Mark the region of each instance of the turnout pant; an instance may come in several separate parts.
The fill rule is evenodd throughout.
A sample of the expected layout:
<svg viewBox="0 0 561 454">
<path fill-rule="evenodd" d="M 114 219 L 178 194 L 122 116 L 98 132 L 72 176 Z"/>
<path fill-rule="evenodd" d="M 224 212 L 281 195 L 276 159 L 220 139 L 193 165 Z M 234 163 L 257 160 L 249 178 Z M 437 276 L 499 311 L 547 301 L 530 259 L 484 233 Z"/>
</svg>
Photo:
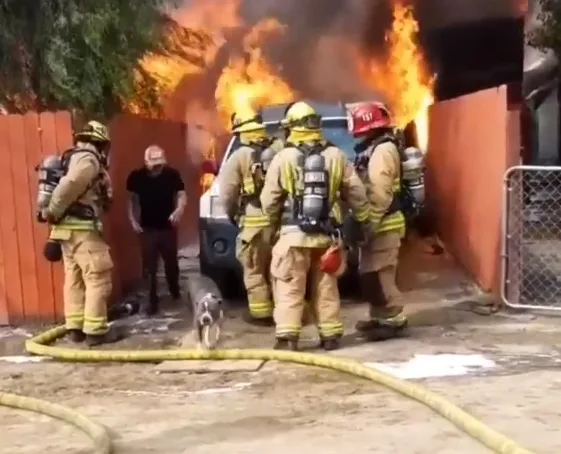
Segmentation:
<svg viewBox="0 0 561 454">
<path fill-rule="evenodd" d="M 81 330 L 88 335 L 102 335 L 108 331 L 107 310 L 108 302 L 112 292 L 112 275 L 113 263 L 108 246 L 97 231 L 69 231 L 68 239 L 61 241 L 65 276 L 64 283 L 64 307 L 66 328 L 70 330 Z"/>
<path fill-rule="evenodd" d="M 145 229 L 141 234 L 142 257 L 144 277 L 147 282 L 151 302 L 155 302 L 158 298 L 157 291 L 157 275 L 158 263 L 160 256 L 164 264 L 164 268 L 167 284 L 171 295 L 176 298 L 180 294 L 179 283 L 178 246 L 176 229 L 170 228 L 162 228 L 160 229 Z"/>
<path fill-rule="evenodd" d="M 307 279 L 311 280 L 308 287 L 310 300 L 311 318 L 316 324 L 321 338 L 325 339 L 342 337 L 343 327 L 340 316 L 340 299 L 337 278 L 333 276 L 322 272 L 319 268 L 320 259 L 326 248 L 317 248 L 287 247 L 280 239 L 273 248 L 271 267 L 271 273 L 275 280 L 275 305 L 274 316 L 276 324 L 276 338 L 299 338 L 304 313 Z"/>
<path fill-rule="evenodd" d="M 258 230 L 242 229 L 237 240 L 236 255 L 243 269 L 243 275 L 244 285 L 247 292 L 249 309 L 251 316 L 257 319 L 270 318 L 273 314 L 273 310 L 272 291 L 269 273 L 270 268 L 273 230 L 270 228 L 263 228 Z"/>
<path fill-rule="evenodd" d="M 363 296 L 370 304 L 370 317 L 375 318 L 385 318 L 401 312 L 402 306 L 391 305 L 401 294 L 396 285 L 396 279 L 399 251 L 403 235 L 399 232 L 387 232 L 378 235 L 369 245 L 360 249 L 359 271 L 361 278 L 361 285 Z"/>
</svg>

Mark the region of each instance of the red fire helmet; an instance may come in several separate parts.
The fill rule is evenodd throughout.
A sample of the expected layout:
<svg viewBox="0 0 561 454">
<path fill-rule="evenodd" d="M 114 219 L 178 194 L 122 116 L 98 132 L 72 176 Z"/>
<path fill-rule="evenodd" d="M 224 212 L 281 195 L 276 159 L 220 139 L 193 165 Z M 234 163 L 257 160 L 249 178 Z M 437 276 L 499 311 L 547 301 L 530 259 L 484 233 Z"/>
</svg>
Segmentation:
<svg viewBox="0 0 561 454">
<path fill-rule="evenodd" d="M 393 127 L 391 115 L 384 103 L 372 101 L 374 102 L 363 102 L 352 104 L 347 107 L 348 115 L 348 131 L 355 137 L 362 136 L 378 128 L 389 128 Z"/>
</svg>

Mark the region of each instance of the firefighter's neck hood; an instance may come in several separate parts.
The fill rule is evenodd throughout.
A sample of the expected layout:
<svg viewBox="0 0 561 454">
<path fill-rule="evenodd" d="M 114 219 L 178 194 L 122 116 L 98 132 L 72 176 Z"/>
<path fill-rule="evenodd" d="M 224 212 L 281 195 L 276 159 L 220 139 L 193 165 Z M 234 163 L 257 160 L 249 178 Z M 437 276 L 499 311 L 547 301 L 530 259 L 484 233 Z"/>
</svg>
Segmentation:
<svg viewBox="0 0 561 454">
<path fill-rule="evenodd" d="M 291 130 L 288 136 L 288 142 L 296 144 L 312 142 L 324 141 L 323 136 L 320 130 L 313 130 L 301 131 Z"/>
<path fill-rule="evenodd" d="M 76 144 L 75 149 L 78 150 L 88 151 L 93 153 L 101 159 L 102 155 L 95 145 L 92 144 L 87 142 L 78 141 Z"/>
<path fill-rule="evenodd" d="M 240 142 L 245 145 L 253 144 L 257 144 L 268 141 L 268 136 L 266 131 L 263 127 L 263 129 L 239 133 Z"/>
<path fill-rule="evenodd" d="M 377 133 L 363 138 L 355 144 L 354 149 L 355 153 L 359 154 L 365 151 L 370 147 L 374 147 L 382 143 L 395 140 L 395 137 L 387 131 L 383 131 L 382 133 Z"/>
</svg>

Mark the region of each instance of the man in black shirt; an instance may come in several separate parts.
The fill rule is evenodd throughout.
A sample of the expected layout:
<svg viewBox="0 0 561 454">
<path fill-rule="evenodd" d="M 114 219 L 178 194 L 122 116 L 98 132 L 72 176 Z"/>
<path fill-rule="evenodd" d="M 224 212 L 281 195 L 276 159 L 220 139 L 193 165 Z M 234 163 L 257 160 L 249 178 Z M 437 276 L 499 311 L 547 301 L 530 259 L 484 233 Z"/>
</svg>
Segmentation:
<svg viewBox="0 0 561 454">
<path fill-rule="evenodd" d="M 145 166 L 130 173 L 127 180 L 127 189 L 129 193 L 129 219 L 134 230 L 140 234 L 142 249 L 142 258 L 145 277 L 148 281 L 149 291 L 149 304 L 147 312 L 151 315 L 157 313 L 158 309 L 157 281 L 156 277 L 159 257 L 163 259 L 167 283 L 171 295 L 175 300 L 180 299 L 178 257 L 177 232 L 176 228 L 182 217 L 187 200 L 183 181 L 178 171 L 168 166 L 163 149 L 154 145 L 147 148 L 145 152 Z"/>
</svg>

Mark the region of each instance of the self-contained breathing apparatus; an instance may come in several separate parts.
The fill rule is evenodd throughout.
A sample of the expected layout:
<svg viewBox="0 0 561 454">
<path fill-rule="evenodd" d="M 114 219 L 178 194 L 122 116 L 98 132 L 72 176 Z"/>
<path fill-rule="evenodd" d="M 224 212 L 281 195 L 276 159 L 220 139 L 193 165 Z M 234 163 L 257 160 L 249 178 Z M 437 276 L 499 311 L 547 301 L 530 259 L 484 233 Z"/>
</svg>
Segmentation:
<svg viewBox="0 0 561 454">
<path fill-rule="evenodd" d="M 255 189 L 255 193 L 258 198 L 260 195 L 263 187 L 267 171 L 276 153 L 274 149 L 271 147 L 272 141 L 263 146 L 251 146 L 252 150 L 251 157 L 251 174 Z"/>
<path fill-rule="evenodd" d="M 56 155 L 48 155 L 41 163 L 34 168 L 38 175 L 37 201 L 36 208 L 36 218 L 39 223 L 43 223 L 47 222 L 43 215 L 44 210 L 48 207 L 54 190 L 58 185 L 65 172 L 61 157 Z"/>
<path fill-rule="evenodd" d="M 424 206 L 425 200 L 425 183 L 424 179 L 425 165 L 425 161 L 423 153 L 417 148 L 413 147 L 405 147 L 401 131 L 395 131 L 394 134 L 384 134 L 372 142 L 367 142 L 356 147 L 355 169 L 360 174 L 366 171 L 371 157 L 377 146 L 389 142 L 393 143 L 397 148 L 400 156 L 401 172 L 400 190 L 398 194 L 395 194 L 389 209 L 388 214 L 401 210 L 408 221 L 415 219 L 421 212 Z"/>
<path fill-rule="evenodd" d="M 36 218 L 39 223 L 46 223 L 47 221 L 43 214 L 48 207 L 54 191 L 62 178 L 67 172 L 71 157 L 78 152 L 87 152 L 92 154 L 99 160 L 98 156 L 90 150 L 85 150 L 73 148 L 62 153 L 62 155 L 48 155 L 35 169 L 38 174 L 37 205 L 36 210 Z M 63 216 L 72 216 L 86 220 L 94 220 L 96 216 L 95 208 L 77 201 L 72 203 Z M 107 203 L 102 201 L 103 204 Z"/>
<path fill-rule="evenodd" d="M 334 227 L 330 219 L 329 182 L 329 172 L 326 167 L 326 161 L 322 153 L 326 147 L 326 143 L 318 143 L 313 145 L 300 145 L 295 147 L 300 151 L 297 164 L 297 176 L 295 187 L 296 191 L 293 204 L 293 218 L 298 226 L 303 232 L 311 234 L 333 234 Z"/>
<path fill-rule="evenodd" d="M 243 191 L 239 211 L 239 216 L 243 216 L 248 205 L 254 206 L 256 208 L 260 208 L 261 206 L 259 198 L 264 185 L 265 177 L 268 169 L 276 153 L 274 149 L 271 146 L 273 141 L 269 141 L 261 144 L 254 144 L 248 145 L 252 150 L 250 160 L 250 173 L 253 184 L 253 190 L 250 192 Z M 232 222 L 237 224 L 237 220 L 233 219 Z"/>
</svg>

